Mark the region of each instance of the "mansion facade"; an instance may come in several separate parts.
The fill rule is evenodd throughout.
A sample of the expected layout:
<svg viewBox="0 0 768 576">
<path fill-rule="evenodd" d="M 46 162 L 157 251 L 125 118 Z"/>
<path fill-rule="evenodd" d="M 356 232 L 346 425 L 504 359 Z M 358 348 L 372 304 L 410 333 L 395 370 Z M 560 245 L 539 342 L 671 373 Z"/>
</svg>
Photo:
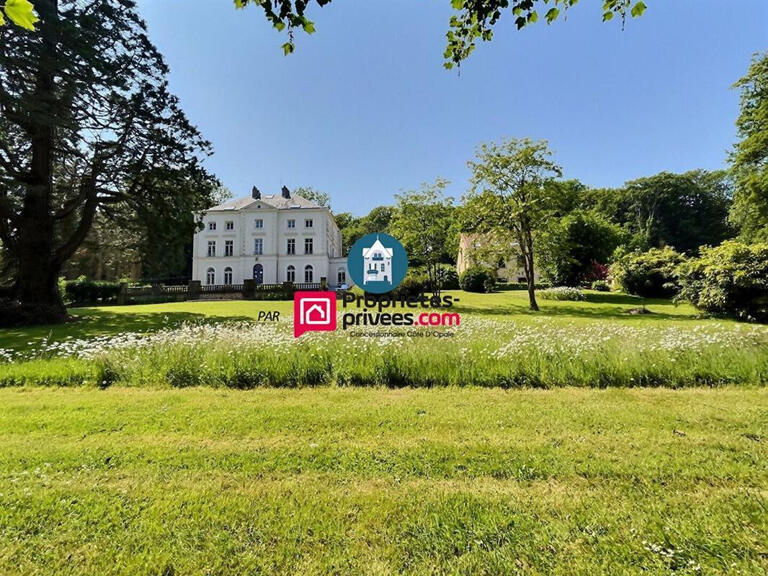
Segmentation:
<svg viewBox="0 0 768 576">
<path fill-rule="evenodd" d="M 257 284 L 281 284 L 286 282 L 316 284 L 325 278 L 329 288 L 337 288 L 350 283 L 346 259 L 343 255 L 341 233 L 329 209 L 291 192 L 284 185 L 280 195 L 263 195 L 254 186 L 251 196 L 232 200 L 195 215 L 196 220 L 204 226 L 194 236 L 192 278 L 206 285 L 222 285 L 241 284 L 247 279 L 254 279 Z"/>
</svg>

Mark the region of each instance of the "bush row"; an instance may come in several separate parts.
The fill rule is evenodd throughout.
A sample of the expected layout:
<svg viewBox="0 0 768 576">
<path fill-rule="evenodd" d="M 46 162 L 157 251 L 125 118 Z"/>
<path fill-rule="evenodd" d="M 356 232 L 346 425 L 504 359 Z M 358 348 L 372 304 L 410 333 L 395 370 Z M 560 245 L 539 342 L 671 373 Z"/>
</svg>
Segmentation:
<svg viewBox="0 0 768 576">
<path fill-rule="evenodd" d="M 731 316 L 747 320 L 768 321 L 768 243 L 746 244 L 736 240 L 729 240 L 716 247 L 702 247 L 697 258 L 686 258 L 669 247 L 625 254 L 616 261 L 610 270 L 617 286 L 629 293 L 645 297 L 675 297 L 679 300 L 689 302 L 700 310 L 715 316 Z"/>
</svg>

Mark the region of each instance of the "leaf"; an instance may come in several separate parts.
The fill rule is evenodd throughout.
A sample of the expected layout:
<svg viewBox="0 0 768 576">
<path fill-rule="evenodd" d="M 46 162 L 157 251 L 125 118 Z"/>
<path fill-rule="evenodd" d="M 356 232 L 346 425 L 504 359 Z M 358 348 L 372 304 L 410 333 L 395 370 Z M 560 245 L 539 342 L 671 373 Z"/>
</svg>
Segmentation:
<svg viewBox="0 0 768 576">
<path fill-rule="evenodd" d="M 559 9 L 555 8 L 551 8 L 546 14 L 545 17 L 548 24 L 550 24 L 555 20 L 556 20 L 560 13 Z"/>
<path fill-rule="evenodd" d="M 294 52 L 294 47 L 293 43 L 289 42 L 285 42 L 282 46 L 284 53 L 286 56 Z"/>
<path fill-rule="evenodd" d="M 451 0 L 451 4 L 453 9 L 459 11 L 457 10 L 462 10 L 464 6 L 464 0 Z"/>
<path fill-rule="evenodd" d="M 303 25 L 303 29 L 305 33 L 309 34 L 313 34 L 315 31 L 315 27 L 313 22 L 308 20 L 306 20 Z"/>
<path fill-rule="evenodd" d="M 639 1 L 631 8 L 631 17 L 638 17 L 642 15 L 646 9 L 646 6 L 643 1 Z"/>
<path fill-rule="evenodd" d="M 5 7 L 5 12 L 9 19 L 21 27 L 30 30 L 35 30 L 34 24 L 40 20 L 34 12 L 34 6 L 27 0 L 6 0 Z"/>
<path fill-rule="evenodd" d="M 604 22 L 612 20 L 614 16 L 614 14 L 612 11 L 608 11 L 603 14 L 603 20 Z"/>
<path fill-rule="evenodd" d="M 0 26 L 2 26 L 6 24 L 5 19 L 2 11 L 0 9 Z"/>
</svg>

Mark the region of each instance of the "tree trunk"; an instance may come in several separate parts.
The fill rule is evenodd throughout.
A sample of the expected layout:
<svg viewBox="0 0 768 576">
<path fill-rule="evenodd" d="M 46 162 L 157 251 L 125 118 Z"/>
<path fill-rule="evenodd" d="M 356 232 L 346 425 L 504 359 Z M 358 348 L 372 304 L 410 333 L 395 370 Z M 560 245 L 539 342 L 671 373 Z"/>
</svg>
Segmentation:
<svg viewBox="0 0 768 576">
<path fill-rule="evenodd" d="M 39 0 L 34 5 L 41 18 L 40 29 L 41 42 L 35 65 L 35 93 L 33 100 L 42 104 L 42 109 L 31 117 L 29 128 L 31 139 L 31 153 L 30 172 L 18 225 L 18 240 L 13 248 L 18 270 L 15 288 L 16 297 L 21 304 L 21 320 L 30 323 L 58 323 L 66 320 L 67 314 L 58 290 L 58 278 L 62 262 L 56 255 L 54 220 L 52 209 L 54 150 L 56 114 L 55 69 L 57 65 L 56 34 L 55 28 L 58 20 L 58 0 Z"/>
<path fill-rule="evenodd" d="M 535 296 L 535 271 L 534 262 L 533 239 L 530 230 L 525 230 L 523 240 L 525 245 L 524 252 L 524 268 L 529 299 L 529 309 L 533 311 L 540 311 Z"/>
</svg>

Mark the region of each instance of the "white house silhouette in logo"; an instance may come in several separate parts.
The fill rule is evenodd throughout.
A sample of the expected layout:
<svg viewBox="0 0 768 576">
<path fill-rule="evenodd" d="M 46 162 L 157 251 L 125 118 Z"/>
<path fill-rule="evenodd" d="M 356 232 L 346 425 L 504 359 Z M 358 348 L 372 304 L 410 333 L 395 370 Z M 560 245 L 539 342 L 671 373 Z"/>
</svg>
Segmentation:
<svg viewBox="0 0 768 576">
<path fill-rule="evenodd" d="M 392 263 L 393 249 L 387 248 L 382 244 L 377 235 L 377 238 L 373 245 L 368 248 L 363 248 L 362 251 L 364 263 L 364 270 L 363 283 L 364 285 L 370 282 L 386 282 L 392 285 Z"/>
</svg>

